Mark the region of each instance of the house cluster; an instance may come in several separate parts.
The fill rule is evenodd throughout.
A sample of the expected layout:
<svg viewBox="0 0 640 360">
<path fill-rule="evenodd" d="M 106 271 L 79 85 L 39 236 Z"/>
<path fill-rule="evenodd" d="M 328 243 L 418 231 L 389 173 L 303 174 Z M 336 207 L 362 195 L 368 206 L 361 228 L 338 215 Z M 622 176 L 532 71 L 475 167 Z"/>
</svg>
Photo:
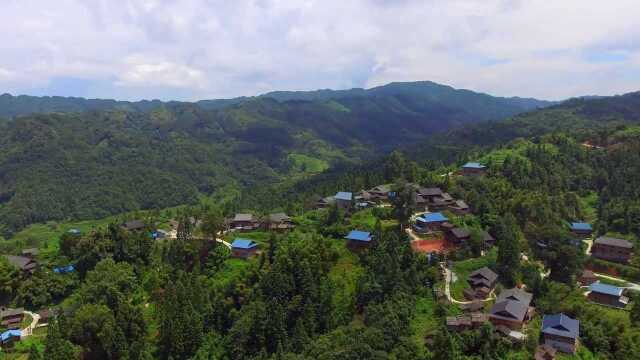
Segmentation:
<svg viewBox="0 0 640 360">
<path fill-rule="evenodd" d="M 417 211 L 428 211 L 435 212 L 448 210 L 458 215 L 463 215 L 470 212 L 469 206 L 462 200 L 456 200 L 448 193 L 443 191 L 437 187 L 426 188 L 411 184 L 415 188 L 414 197 L 414 201 Z"/>
<path fill-rule="evenodd" d="M 13 309 L 0 307 L 0 316 L 1 326 L 6 329 L 5 331 L 0 333 L 0 344 L 3 349 L 5 349 L 13 347 L 14 343 L 21 340 L 25 336 L 31 335 L 31 329 L 27 328 L 29 331 L 20 329 L 21 325 L 24 320 L 24 316 L 25 312 L 23 308 L 17 308 Z M 38 318 L 37 327 L 47 326 L 51 318 L 55 316 L 56 312 L 51 309 L 44 309 L 37 312 Z"/>
<path fill-rule="evenodd" d="M 413 230 L 417 233 L 421 234 L 438 233 L 442 233 L 447 241 L 453 245 L 462 245 L 471 239 L 471 233 L 466 229 L 454 226 L 444 214 L 440 212 L 432 212 L 430 213 L 426 213 L 417 217 L 413 225 Z M 495 238 L 485 231 L 483 231 L 482 235 L 485 249 L 495 245 Z"/>
<path fill-rule="evenodd" d="M 335 195 L 317 199 L 315 206 L 316 209 L 323 209 L 335 205 L 339 208 L 346 211 L 350 210 L 353 206 L 354 200 L 354 196 L 352 192 L 339 191 Z"/>
<path fill-rule="evenodd" d="M 513 341 L 521 342 L 526 339 L 525 333 L 526 324 L 534 317 L 535 309 L 531 304 L 533 295 L 519 288 L 506 289 L 500 292 L 488 313 L 483 312 L 485 306 L 483 301 L 493 292 L 498 278 L 497 274 L 488 268 L 484 267 L 471 273 L 467 280 L 472 289 L 465 290 L 465 297 L 471 301 L 461 305 L 464 315 L 446 317 L 446 326 L 451 331 L 463 331 L 478 328 L 487 323 L 491 323 L 496 331 L 504 335 Z M 541 334 L 544 343 L 536 350 L 536 359 L 554 359 L 557 351 L 574 354 L 578 346 L 579 332 L 579 321 L 561 313 L 561 314 L 543 315 Z"/>
<path fill-rule="evenodd" d="M 266 218 L 261 218 L 249 213 L 238 213 L 232 218 L 225 220 L 226 225 L 229 230 L 242 231 L 253 231 L 261 229 L 276 231 L 283 231 L 292 230 L 295 226 L 292 219 L 284 213 L 276 213 L 268 215 Z"/>
</svg>

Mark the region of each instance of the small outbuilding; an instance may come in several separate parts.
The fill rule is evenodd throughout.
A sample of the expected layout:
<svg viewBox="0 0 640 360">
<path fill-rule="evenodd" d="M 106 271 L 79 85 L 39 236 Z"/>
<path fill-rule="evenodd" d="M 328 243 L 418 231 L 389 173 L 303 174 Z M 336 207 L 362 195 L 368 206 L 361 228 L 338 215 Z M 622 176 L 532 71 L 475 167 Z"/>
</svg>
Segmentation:
<svg viewBox="0 0 640 360">
<path fill-rule="evenodd" d="M 252 240 L 246 239 L 235 239 L 231 245 L 232 257 L 245 259 L 250 257 L 256 254 L 258 248 L 258 244 Z"/>
<path fill-rule="evenodd" d="M 348 240 L 348 247 L 355 249 L 367 248 L 371 245 L 373 241 L 373 237 L 370 232 L 363 231 L 357 230 L 351 230 L 345 237 L 346 240 Z"/>
</svg>

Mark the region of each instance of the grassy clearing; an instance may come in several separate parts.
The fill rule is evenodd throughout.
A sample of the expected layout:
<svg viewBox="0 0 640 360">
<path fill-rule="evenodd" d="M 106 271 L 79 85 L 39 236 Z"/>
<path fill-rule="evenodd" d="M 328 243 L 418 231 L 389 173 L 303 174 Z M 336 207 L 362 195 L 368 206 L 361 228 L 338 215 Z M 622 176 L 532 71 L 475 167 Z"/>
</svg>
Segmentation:
<svg viewBox="0 0 640 360">
<path fill-rule="evenodd" d="M 239 282 L 244 276 L 244 272 L 249 270 L 251 266 L 255 263 L 257 257 L 253 257 L 255 258 L 245 260 L 241 259 L 233 258 L 228 258 L 225 262 L 223 268 L 219 270 L 211 280 L 216 283 L 222 287 L 225 287 L 231 283 L 235 282 Z"/>
<path fill-rule="evenodd" d="M 596 276 L 600 282 L 606 284 L 615 286 L 622 287 L 628 286 L 628 283 L 625 281 L 611 279 L 603 277 L 596 275 Z"/>
<path fill-rule="evenodd" d="M 364 274 L 364 270 L 358 263 L 356 256 L 348 250 L 344 243 L 339 245 L 340 257 L 328 274 L 330 280 L 335 289 L 332 300 L 334 316 L 331 317 L 335 319 L 337 324 L 346 324 L 352 320 L 352 315 L 355 310 L 355 305 L 358 279 Z"/>
<path fill-rule="evenodd" d="M 587 195 L 579 198 L 580 206 L 584 214 L 584 221 L 594 224 L 597 220 L 597 208 L 598 196 L 596 192 L 591 192 Z"/>
<path fill-rule="evenodd" d="M 416 299 L 416 309 L 414 318 L 411 321 L 410 325 L 412 333 L 412 337 L 416 344 L 420 347 L 424 346 L 424 341 L 427 336 L 438 327 L 438 320 L 434 314 L 436 303 L 432 296 L 430 294 Z"/>
<path fill-rule="evenodd" d="M 272 233 L 268 231 L 252 231 L 250 232 L 232 232 L 225 235 L 225 241 L 232 243 L 234 240 L 239 238 L 253 240 L 257 243 L 264 249 L 267 249 L 268 241 Z"/>
<path fill-rule="evenodd" d="M 453 263 L 453 270 L 457 278 L 457 281 L 451 283 L 451 289 L 450 287 L 451 294 L 455 299 L 460 300 L 464 299 L 463 293 L 464 289 L 468 288 L 469 286 L 466 280 L 469 274 L 474 271 L 485 266 L 490 266 L 496 263 L 495 262 L 497 257 L 497 250 L 494 248 L 485 256 L 478 258 L 469 259 Z"/>
<path fill-rule="evenodd" d="M 326 161 L 306 155 L 296 153 L 288 154 L 288 158 L 291 168 L 294 173 L 311 174 L 323 172 L 325 170 L 330 166 Z"/>
</svg>

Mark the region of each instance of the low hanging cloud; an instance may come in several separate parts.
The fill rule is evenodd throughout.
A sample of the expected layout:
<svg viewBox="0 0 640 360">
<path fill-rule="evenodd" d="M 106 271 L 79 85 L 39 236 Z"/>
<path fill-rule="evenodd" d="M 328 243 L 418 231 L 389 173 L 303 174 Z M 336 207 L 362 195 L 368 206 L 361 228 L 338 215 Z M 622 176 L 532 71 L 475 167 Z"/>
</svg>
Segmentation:
<svg viewBox="0 0 640 360">
<path fill-rule="evenodd" d="M 0 92 L 55 95 L 72 93 L 78 96 L 129 99 L 153 98 L 187 100 L 251 95 L 273 90 L 305 90 L 323 88 L 371 87 L 394 81 L 428 80 L 504 96 L 531 96 L 553 100 L 589 94 L 608 95 L 638 90 L 640 85 L 640 9 L 635 0 L 616 0 L 605 3 L 593 0 L 534 0 L 520 1 L 498 0 L 298 0 L 124 0 L 120 1 L 102 0 L 7 0 L 0 15 Z M 82 85 L 69 89 L 69 83 Z"/>
</svg>

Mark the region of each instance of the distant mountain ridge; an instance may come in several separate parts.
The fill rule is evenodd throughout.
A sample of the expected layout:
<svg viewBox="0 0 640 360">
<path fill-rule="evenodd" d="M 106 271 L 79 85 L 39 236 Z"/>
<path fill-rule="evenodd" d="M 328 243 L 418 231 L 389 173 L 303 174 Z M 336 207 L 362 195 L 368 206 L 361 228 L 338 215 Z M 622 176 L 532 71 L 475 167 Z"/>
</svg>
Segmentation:
<svg viewBox="0 0 640 360">
<path fill-rule="evenodd" d="M 357 88 L 345 90 L 333 90 L 327 89 L 308 91 L 276 91 L 256 96 L 221 99 L 200 100 L 195 102 L 150 100 L 132 101 L 122 101 L 110 99 L 89 99 L 77 97 L 43 96 L 42 97 L 25 95 L 14 96 L 6 93 L 0 96 L 0 116 L 9 118 L 36 113 L 67 112 L 75 112 L 118 109 L 120 110 L 148 112 L 159 107 L 193 103 L 207 110 L 221 109 L 251 100 L 269 98 L 282 102 L 291 101 L 326 101 L 353 98 L 395 96 L 412 97 L 424 101 L 435 102 L 442 105 L 456 107 L 466 106 L 471 107 L 476 111 L 475 107 L 480 106 L 486 108 L 490 106 L 496 109 L 491 112 L 491 116 L 496 118 L 509 116 L 519 112 L 527 111 L 556 104 L 556 102 L 525 98 L 513 97 L 509 98 L 493 96 L 468 90 L 462 90 L 428 81 L 416 82 L 394 82 L 389 84 L 368 89 Z"/>
<path fill-rule="evenodd" d="M 380 156 L 398 147 L 419 143 L 431 135 L 456 127 L 491 120 L 497 120 L 550 104 L 533 100 L 499 98 L 427 82 L 414 83 L 397 83 L 367 90 L 325 91 L 305 93 L 273 93 L 255 97 L 224 100 L 207 100 L 194 103 L 150 101 L 130 102 L 73 98 L 12 96 L 0 96 L 0 113 L 11 120 L 0 121 L 0 231 L 14 231 L 34 222 L 70 218 L 96 218 L 132 210 L 167 207 L 193 202 L 199 194 L 222 194 L 289 182 L 296 179 L 313 176 L 329 167 L 357 163 Z"/>
</svg>

